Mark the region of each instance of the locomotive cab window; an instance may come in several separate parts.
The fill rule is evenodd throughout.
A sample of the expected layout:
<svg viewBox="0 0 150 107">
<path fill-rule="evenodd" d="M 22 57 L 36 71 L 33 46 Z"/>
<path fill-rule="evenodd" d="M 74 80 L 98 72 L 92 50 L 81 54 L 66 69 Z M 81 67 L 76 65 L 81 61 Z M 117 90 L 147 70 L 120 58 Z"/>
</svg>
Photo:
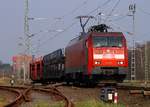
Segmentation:
<svg viewBox="0 0 150 107">
<path fill-rule="evenodd" d="M 122 47 L 123 45 L 122 40 L 123 42 L 123 38 L 120 36 L 94 36 L 93 39 L 93 46 L 96 47 Z"/>
</svg>

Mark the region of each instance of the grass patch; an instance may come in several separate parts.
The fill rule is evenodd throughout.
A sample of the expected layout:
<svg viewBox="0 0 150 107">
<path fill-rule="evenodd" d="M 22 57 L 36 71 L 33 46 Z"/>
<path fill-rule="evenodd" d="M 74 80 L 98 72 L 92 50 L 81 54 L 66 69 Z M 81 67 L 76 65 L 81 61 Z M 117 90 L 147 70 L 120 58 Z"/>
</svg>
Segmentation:
<svg viewBox="0 0 150 107">
<path fill-rule="evenodd" d="M 5 98 L 0 96 L 0 102 L 4 102 L 5 100 Z"/>
<path fill-rule="evenodd" d="M 5 104 L 6 99 L 5 98 L 0 96 L 0 107 L 3 107 Z"/>
<path fill-rule="evenodd" d="M 124 105 L 118 104 L 110 104 L 102 102 L 102 101 L 91 100 L 89 101 L 77 102 L 75 105 L 75 107 L 126 107 Z"/>
<path fill-rule="evenodd" d="M 10 84 L 10 78 L 5 77 L 4 79 L 2 78 L 0 78 L 0 85 L 5 85 Z"/>
<path fill-rule="evenodd" d="M 53 103 L 53 101 L 51 105 L 49 102 L 41 101 L 40 101 L 38 102 L 34 105 L 32 106 L 35 107 L 64 107 L 64 103 L 63 102 L 59 102 Z"/>
<path fill-rule="evenodd" d="M 101 101 L 91 100 L 87 101 L 77 102 L 75 104 L 75 107 L 126 107 L 124 105 L 118 104 L 111 104 L 105 103 Z M 62 102 L 52 102 L 50 105 L 50 102 L 40 101 L 37 102 L 37 103 L 32 106 L 33 107 L 64 107 L 64 102 L 60 101 Z"/>
</svg>

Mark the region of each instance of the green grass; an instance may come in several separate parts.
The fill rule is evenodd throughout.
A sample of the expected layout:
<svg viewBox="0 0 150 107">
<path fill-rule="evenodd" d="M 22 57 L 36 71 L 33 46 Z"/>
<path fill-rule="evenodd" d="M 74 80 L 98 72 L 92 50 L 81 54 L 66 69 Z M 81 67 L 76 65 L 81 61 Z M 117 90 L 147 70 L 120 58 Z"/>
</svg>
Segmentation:
<svg viewBox="0 0 150 107">
<path fill-rule="evenodd" d="M 124 105 L 118 104 L 111 104 L 105 103 L 101 101 L 91 100 L 88 101 L 76 102 L 74 107 L 126 107 Z M 64 107 L 64 103 L 62 102 L 52 102 L 52 104 L 48 103 L 49 102 L 40 101 L 36 103 L 33 107 Z"/>
<path fill-rule="evenodd" d="M 63 102 L 57 102 L 53 103 L 53 101 L 51 105 L 49 102 L 40 101 L 38 102 L 34 105 L 32 106 L 35 107 L 64 107 L 64 106 Z"/>
<path fill-rule="evenodd" d="M 6 85 L 10 84 L 10 78 L 5 77 L 4 79 L 2 78 L 0 78 L 0 85 Z"/>
<path fill-rule="evenodd" d="M 0 107 L 4 106 L 6 102 L 5 103 L 6 99 L 5 98 L 0 96 Z"/>
<path fill-rule="evenodd" d="M 79 102 L 75 104 L 75 107 L 126 107 L 120 104 L 110 104 L 102 102 L 102 101 L 91 100 L 89 101 Z"/>
<path fill-rule="evenodd" d="M 0 102 L 4 102 L 5 100 L 5 98 L 0 96 Z"/>
</svg>

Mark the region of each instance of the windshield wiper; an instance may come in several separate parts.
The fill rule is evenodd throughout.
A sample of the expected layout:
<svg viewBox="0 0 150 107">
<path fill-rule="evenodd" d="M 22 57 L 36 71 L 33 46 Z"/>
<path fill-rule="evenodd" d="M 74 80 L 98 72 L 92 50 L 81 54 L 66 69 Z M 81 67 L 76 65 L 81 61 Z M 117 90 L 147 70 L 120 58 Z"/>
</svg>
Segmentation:
<svg viewBox="0 0 150 107">
<path fill-rule="evenodd" d="M 118 46 L 110 46 L 113 47 L 120 47 Z"/>
</svg>

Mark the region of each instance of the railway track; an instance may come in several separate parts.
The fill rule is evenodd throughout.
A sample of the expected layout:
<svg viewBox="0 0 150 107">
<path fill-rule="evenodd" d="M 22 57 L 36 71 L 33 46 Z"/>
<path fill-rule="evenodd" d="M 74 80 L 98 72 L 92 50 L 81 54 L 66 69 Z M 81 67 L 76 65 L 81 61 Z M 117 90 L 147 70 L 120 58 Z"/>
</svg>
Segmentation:
<svg viewBox="0 0 150 107">
<path fill-rule="evenodd" d="M 6 90 L 17 94 L 17 96 L 13 101 L 8 103 L 9 104 L 4 105 L 4 107 L 16 107 L 20 105 L 18 104 L 20 104 L 24 101 L 29 101 L 29 100 L 27 96 L 32 87 L 26 87 L 28 88 L 22 87 L 12 87 L 14 88 L 7 86 L 0 86 L 0 89 Z M 26 90 L 23 92 L 19 91 L 18 88 Z"/>
<path fill-rule="evenodd" d="M 121 104 L 122 104 L 129 107 L 146 107 L 150 105 L 150 100 L 149 102 L 150 94 L 150 88 L 148 87 L 129 86 L 120 85 L 116 85 L 118 86 L 115 86 L 118 92 L 118 103 Z M 99 85 L 94 88 L 89 88 L 81 86 L 82 87 L 70 86 L 65 86 L 67 85 L 64 86 L 63 85 L 61 89 L 65 91 L 63 92 L 76 102 L 81 101 L 87 100 L 93 98 L 91 99 L 96 99 L 98 102 L 100 98 L 100 89 L 104 87 L 104 85 Z M 75 93 L 77 95 L 75 95 L 71 93 Z M 81 96 L 79 97 L 76 96 Z M 136 92 L 137 91 L 139 92 Z"/>
<path fill-rule="evenodd" d="M 46 89 L 34 88 L 34 90 L 39 91 L 40 91 L 53 94 L 53 95 L 61 97 L 61 98 L 56 97 L 59 99 L 61 99 L 65 102 L 65 106 L 63 107 L 74 107 L 73 103 L 61 92 L 56 88 L 54 87 L 48 87 L 50 88 L 47 87 Z"/>
<path fill-rule="evenodd" d="M 16 104 L 18 104 L 20 100 L 21 102 L 22 96 L 21 92 L 20 92 L 17 90 L 5 87 L 0 87 L 1 90 L 6 90 L 16 94 L 18 96 L 14 99 L 16 100 L 12 100 L 14 101 L 7 103 L 9 104 L 4 105 L 4 107 L 7 107 L 16 106 Z"/>
<path fill-rule="evenodd" d="M 43 87 L 29 86 L 20 86 L 22 87 L 18 86 L 11 87 L 9 86 L 0 86 L 0 89 L 7 90 L 13 92 L 17 94 L 17 96 L 15 100 L 5 105 L 4 107 L 15 107 L 19 106 L 22 102 L 30 102 L 32 101 L 30 97 L 31 92 L 34 91 L 42 92 L 55 96 L 56 99 L 60 99 L 57 101 L 61 101 L 60 100 L 64 102 L 64 107 L 74 107 L 73 103 L 61 92 L 56 88 L 56 87 L 60 85 L 59 83 L 59 85 L 55 85 L 47 87 Z"/>
<path fill-rule="evenodd" d="M 92 90 L 98 100 L 98 96 L 100 88 L 104 87 L 102 86 L 104 85 L 99 85 L 94 88 L 80 87 L 71 86 L 67 86 L 62 83 L 58 84 L 56 84 L 45 86 L 29 86 L 31 85 L 25 86 L 12 86 L 14 87 L 6 86 L 0 86 L 0 89 L 9 90 L 15 93 L 16 93 L 17 96 L 15 100 L 4 106 L 7 107 L 14 107 L 19 106 L 22 102 L 29 103 L 27 102 L 32 102 L 31 95 L 32 91 L 37 92 L 47 93 L 44 95 L 55 96 L 53 97 L 57 100 L 55 101 L 63 101 L 64 107 L 72 107 L 76 106 L 72 103 L 77 100 L 72 100 L 72 98 L 75 99 L 74 97 L 79 96 L 82 96 L 82 94 L 88 94 L 92 99 L 92 93 L 90 96 L 90 90 Z M 145 100 L 145 98 L 150 97 L 150 88 L 148 87 L 143 87 L 129 86 L 117 85 L 116 87 L 118 91 L 119 97 L 120 102 L 126 105 L 130 104 L 129 105 L 129 107 L 132 107 L 134 103 L 135 104 L 137 105 L 142 103 L 143 104 Z M 67 91 L 68 90 L 72 90 L 75 92 L 71 92 Z M 77 97 L 79 100 L 80 102 L 80 99 L 81 98 Z M 75 91 L 79 91 L 81 93 L 79 93 Z M 67 90 L 65 89 L 66 86 L 67 88 Z M 147 103 L 149 102 L 146 99 Z M 96 90 L 96 92 L 93 91 Z M 66 91 L 62 91 L 65 90 L 66 90 Z M 72 101 L 69 100 L 71 99 Z M 69 92 L 69 96 L 68 94 Z M 70 94 L 71 93 L 73 94 Z M 86 96 L 85 97 L 86 99 Z M 94 96 L 93 97 L 94 99 Z M 125 96 L 127 97 L 124 97 Z"/>
</svg>

